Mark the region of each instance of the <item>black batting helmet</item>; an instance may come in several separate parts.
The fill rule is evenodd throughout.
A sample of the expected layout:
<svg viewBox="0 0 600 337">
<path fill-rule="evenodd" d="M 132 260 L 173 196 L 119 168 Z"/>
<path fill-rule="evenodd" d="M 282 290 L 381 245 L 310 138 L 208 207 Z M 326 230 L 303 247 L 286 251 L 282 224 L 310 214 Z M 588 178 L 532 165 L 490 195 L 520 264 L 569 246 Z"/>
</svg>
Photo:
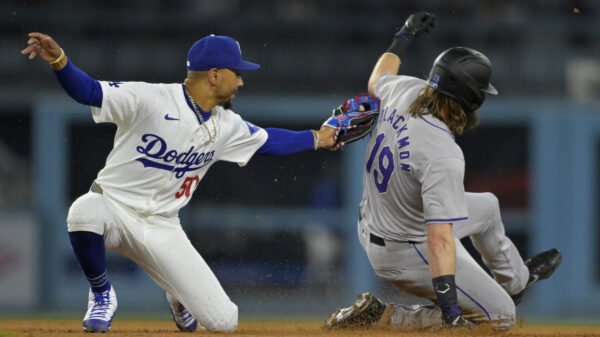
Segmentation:
<svg viewBox="0 0 600 337">
<path fill-rule="evenodd" d="M 429 85 L 438 91 L 456 100 L 467 112 L 475 110 L 481 106 L 485 98 L 485 93 L 496 95 L 498 92 L 490 82 L 491 74 L 491 64 L 488 58 L 483 54 L 473 49 L 462 47 L 454 47 L 442 52 L 436 59 L 433 64 L 428 80 Z"/>
</svg>

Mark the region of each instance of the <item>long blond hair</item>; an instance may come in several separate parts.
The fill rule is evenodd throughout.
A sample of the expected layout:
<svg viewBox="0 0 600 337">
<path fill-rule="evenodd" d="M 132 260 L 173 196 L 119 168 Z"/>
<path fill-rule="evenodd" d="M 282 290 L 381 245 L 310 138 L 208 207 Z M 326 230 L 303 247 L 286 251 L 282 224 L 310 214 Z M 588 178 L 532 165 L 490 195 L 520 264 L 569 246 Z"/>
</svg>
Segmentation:
<svg viewBox="0 0 600 337">
<path fill-rule="evenodd" d="M 450 97 L 439 92 L 428 85 L 418 96 L 415 100 L 409 107 L 407 112 L 410 116 L 415 117 L 430 114 L 443 121 L 454 134 L 461 135 L 463 132 L 472 128 L 477 124 L 478 120 L 475 112 L 465 112 L 458 102 Z"/>
</svg>

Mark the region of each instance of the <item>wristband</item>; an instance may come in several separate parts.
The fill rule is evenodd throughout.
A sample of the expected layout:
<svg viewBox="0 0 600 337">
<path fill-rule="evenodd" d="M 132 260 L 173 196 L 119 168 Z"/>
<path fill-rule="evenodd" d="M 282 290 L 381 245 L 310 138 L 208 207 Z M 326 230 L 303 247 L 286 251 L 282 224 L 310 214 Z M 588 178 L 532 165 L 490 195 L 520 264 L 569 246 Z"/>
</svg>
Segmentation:
<svg viewBox="0 0 600 337">
<path fill-rule="evenodd" d="M 64 51 L 61 47 L 61 52 L 57 59 L 48 63 L 51 65 L 54 65 L 60 63 L 65 57 L 66 56 Z"/>
<path fill-rule="evenodd" d="M 401 58 L 404 54 L 407 47 L 412 43 L 413 39 L 402 31 L 401 31 L 395 35 L 393 40 L 391 44 L 388 48 L 386 52 L 389 52 L 394 54 L 400 57 Z"/>
<path fill-rule="evenodd" d="M 455 282 L 455 275 L 444 275 L 432 279 L 433 287 L 437 297 L 438 304 L 442 309 L 449 308 L 453 306 L 457 306 L 457 290 Z"/>
<path fill-rule="evenodd" d="M 320 142 L 320 138 L 318 132 L 319 131 L 311 130 L 313 134 L 314 148 L 314 150 L 318 150 L 318 147 Z"/>
</svg>

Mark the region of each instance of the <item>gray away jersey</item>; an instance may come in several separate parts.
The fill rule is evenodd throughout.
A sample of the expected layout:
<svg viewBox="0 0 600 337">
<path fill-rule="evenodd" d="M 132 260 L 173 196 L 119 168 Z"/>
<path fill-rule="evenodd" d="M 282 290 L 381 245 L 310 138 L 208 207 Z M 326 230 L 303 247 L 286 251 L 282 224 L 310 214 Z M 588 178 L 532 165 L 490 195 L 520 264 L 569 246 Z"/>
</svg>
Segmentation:
<svg viewBox="0 0 600 337">
<path fill-rule="evenodd" d="M 427 235 L 427 223 L 452 223 L 467 219 L 467 209 L 463 182 L 464 174 L 464 157 L 460 148 L 455 142 L 453 134 L 442 121 L 430 115 L 414 118 L 407 116 L 405 112 L 418 95 L 427 85 L 425 81 L 412 77 L 386 74 L 379 79 L 375 93 L 381 100 L 381 111 L 378 122 L 372 133 L 365 155 L 365 169 L 363 179 L 363 193 L 360 207 L 361 221 L 373 233 L 389 240 L 425 242 Z"/>
</svg>

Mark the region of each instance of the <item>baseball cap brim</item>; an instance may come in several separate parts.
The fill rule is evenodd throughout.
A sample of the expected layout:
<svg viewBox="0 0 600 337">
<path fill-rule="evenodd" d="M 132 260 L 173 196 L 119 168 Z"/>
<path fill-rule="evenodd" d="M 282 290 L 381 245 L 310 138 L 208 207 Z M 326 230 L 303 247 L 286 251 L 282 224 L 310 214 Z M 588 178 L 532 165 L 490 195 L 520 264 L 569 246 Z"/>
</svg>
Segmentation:
<svg viewBox="0 0 600 337">
<path fill-rule="evenodd" d="M 242 71 L 250 71 L 259 69 L 261 66 L 258 64 L 243 60 L 236 66 L 234 67 L 229 67 L 229 68 Z"/>
<path fill-rule="evenodd" d="M 482 91 L 492 95 L 497 95 L 498 93 L 497 89 L 490 83 L 489 83 L 488 87 Z"/>
</svg>

